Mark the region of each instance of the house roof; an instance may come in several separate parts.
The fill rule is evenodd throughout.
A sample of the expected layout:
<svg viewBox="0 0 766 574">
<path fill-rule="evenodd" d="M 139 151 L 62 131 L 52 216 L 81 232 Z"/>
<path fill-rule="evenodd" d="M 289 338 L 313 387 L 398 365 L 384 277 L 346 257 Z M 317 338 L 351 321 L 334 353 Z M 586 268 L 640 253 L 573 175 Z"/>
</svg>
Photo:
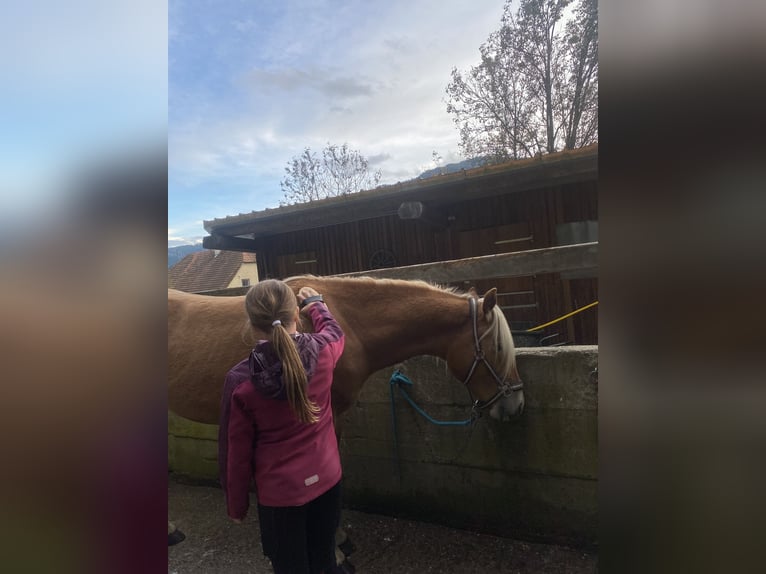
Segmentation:
<svg viewBox="0 0 766 574">
<path fill-rule="evenodd" d="M 255 263 L 255 254 L 230 251 L 202 250 L 187 255 L 168 270 L 168 287 L 188 292 L 200 292 L 226 288 L 233 280 L 243 263 Z"/>
<path fill-rule="evenodd" d="M 204 228 L 212 235 L 233 237 L 245 235 L 254 238 L 363 220 L 397 214 L 402 202 L 419 201 L 433 208 L 461 201 L 541 188 L 597 178 L 598 143 L 584 148 L 559 152 L 522 160 L 518 160 L 420 179 L 416 179 L 347 195 L 219 218 L 203 222 Z"/>
</svg>

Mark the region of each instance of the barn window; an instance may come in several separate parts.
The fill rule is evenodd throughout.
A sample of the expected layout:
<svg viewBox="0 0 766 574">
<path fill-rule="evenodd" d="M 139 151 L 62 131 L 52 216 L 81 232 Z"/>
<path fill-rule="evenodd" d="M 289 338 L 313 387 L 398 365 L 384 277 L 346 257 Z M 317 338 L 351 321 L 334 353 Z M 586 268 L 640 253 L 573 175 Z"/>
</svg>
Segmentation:
<svg viewBox="0 0 766 574">
<path fill-rule="evenodd" d="M 318 258 L 315 251 L 307 251 L 305 252 L 295 253 L 285 256 L 287 258 L 287 262 L 292 265 L 310 265 L 318 262 Z"/>
</svg>

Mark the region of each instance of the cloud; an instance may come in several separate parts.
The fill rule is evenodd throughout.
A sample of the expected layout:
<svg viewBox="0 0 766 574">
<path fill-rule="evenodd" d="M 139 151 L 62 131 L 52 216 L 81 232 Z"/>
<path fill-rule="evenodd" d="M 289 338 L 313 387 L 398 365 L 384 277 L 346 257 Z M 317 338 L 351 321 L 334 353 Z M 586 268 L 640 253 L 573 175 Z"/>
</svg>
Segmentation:
<svg viewBox="0 0 766 574">
<path fill-rule="evenodd" d="M 380 153 L 378 154 L 372 155 L 367 158 L 370 166 L 372 167 L 387 161 L 392 158 L 391 154 L 387 153 Z"/>
<path fill-rule="evenodd" d="M 375 90 L 372 82 L 350 76 L 335 75 L 330 69 L 309 69 L 284 68 L 280 69 L 257 69 L 249 71 L 246 75 L 246 82 L 250 90 L 258 96 L 271 95 L 275 92 L 292 92 L 313 91 L 327 97 L 346 99 L 372 95 Z"/>
<path fill-rule="evenodd" d="M 185 238 L 181 237 L 172 237 L 168 236 L 168 248 L 177 247 L 184 245 L 202 245 L 202 236 Z"/>
<path fill-rule="evenodd" d="M 254 20 L 250 18 L 243 20 L 234 20 L 232 23 L 234 27 L 238 32 L 243 33 L 252 33 L 258 29 L 258 23 Z"/>
<path fill-rule="evenodd" d="M 174 247 L 182 245 L 194 245 L 202 243 L 203 235 L 199 234 L 203 231 L 203 224 L 202 220 L 193 221 L 193 224 L 187 228 L 180 228 L 176 226 L 168 227 L 168 247 Z"/>
<path fill-rule="evenodd" d="M 318 152 L 328 144 L 347 144 L 369 159 L 371 167 L 382 172 L 381 183 L 393 183 L 415 177 L 431 166 L 434 149 L 447 159 L 457 154 L 458 134 L 442 100 L 452 66 L 463 69 L 478 62 L 480 45 L 499 24 L 503 4 L 493 0 L 422 2 L 395 0 L 385 3 L 354 2 L 326 11 L 304 0 L 281 4 L 225 5 L 207 13 L 198 5 L 193 12 L 172 0 L 171 22 L 174 28 L 169 58 L 183 62 L 170 77 L 169 163 L 173 196 L 184 200 L 192 192 L 205 200 L 199 210 L 207 220 L 226 208 L 226 215 L 263 209 L 280 192 L 279 182 L 287 162 L 307 147 Z M 203 197 L 211 189 L 215 198 Z M 214 38 L 208 30 L 219 30 Z"/>
</svg>

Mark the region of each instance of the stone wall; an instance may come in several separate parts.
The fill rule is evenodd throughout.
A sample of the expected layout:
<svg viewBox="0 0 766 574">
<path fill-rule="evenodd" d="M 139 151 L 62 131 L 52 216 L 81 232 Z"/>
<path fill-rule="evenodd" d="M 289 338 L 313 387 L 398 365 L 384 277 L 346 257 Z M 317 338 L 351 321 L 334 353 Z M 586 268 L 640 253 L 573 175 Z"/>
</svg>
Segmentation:
<svg viewBox="0 0 766 574">
<path fill-rule="evenodd" d="M 596 546 L 598 521 L 597 495 L 598 405 L 597 383 L 590 376 L 598 361 L 598 346 L 572 346 L 517 349 L 518 367 L 525 384 L 526 410 L 520 419 L 502 424 L 485 416 L 472 426 L 436 426 L 419 415 L 401 396 L 395 395 L 396 433 L 394 437 L 389 379 L 393 368 L 378 372 L 366 382 L 357 405 L 344 416 L 344 432 L 341 444 L 344 473 L 344 504 L 359 510 L 416 519 L 505 536 L 589 546 Z M 444 363 L 428 357 L 419 357 L 406 362 L 402 370 L 414 383 L 408 394 L 436 420 L 460 420 L 469 417 L 470 401 L 466 390 L 446 372 Z M 216 480 L 216 426 L 194 424 L 172 415 L 169 426 L 169 462 L 172 471 L 202 480 Z"/>
</svg>

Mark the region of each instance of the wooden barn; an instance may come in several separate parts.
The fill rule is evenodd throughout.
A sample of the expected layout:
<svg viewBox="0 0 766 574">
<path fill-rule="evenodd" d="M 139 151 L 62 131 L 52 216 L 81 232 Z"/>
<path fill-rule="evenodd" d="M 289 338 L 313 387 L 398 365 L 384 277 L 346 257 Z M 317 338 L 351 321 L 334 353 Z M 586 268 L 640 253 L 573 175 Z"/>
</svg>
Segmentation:
<svg viewBox="0 0 766 574">
<path fill-rule="evenodd" d="M 597 171 L 598 144 L 585 148 L 399 183 L 349 195 L 206 221 L 204 226 L 210 235 L 202 242 L 205 248 L 256 252 L 259 278 L 282 278 L 302 274 L 332 275 L 469 258 L 598 241 Z M 480 292 L 490 287 L 498 287 L 499 302 L 514 330 L 520 331 L 542 324 L 597 300 L 598 284 L 594 268 L 579 271 L 549 272 L 456 283 L 459 288 L 474 286 Z M 597 344 L 596 306 L 542 332 L 549 344 Z"/>
</svg>

